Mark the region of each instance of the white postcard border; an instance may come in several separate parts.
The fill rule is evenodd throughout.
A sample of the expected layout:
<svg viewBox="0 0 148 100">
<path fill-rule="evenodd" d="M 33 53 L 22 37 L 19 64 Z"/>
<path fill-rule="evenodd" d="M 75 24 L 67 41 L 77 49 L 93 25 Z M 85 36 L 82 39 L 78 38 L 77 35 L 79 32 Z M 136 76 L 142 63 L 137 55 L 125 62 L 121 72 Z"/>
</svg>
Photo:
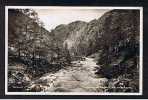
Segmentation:
<svg viewBox="0 0 148 100">
<path fill-rule="evenodd" d="M 5 6 L 5 95 L 142 95 L 143 93 L 143 7 L 113 7 L 109 6 L 105 7 L 106 6 L 102 7 L 92 7 L 82 6 L 84 7 L 79 6 L 75 7 L 76 6 L 66 6 L 68 7 L 64 6 Z M 8 79 L 8 9 L 27 9 L 25 8 L 34 9 L 68 9 L 66 8 L 75 9 L 131 9 L 140 10 L 140 57 L 139 62 L 140 60 L 139 78 L 139 92 L 135 93 L 125 93 L 121 92 L 123 93 L 117 92 L 118 93 L 106 92 L 101 93 L 97 92 L 99 93 L 87 92 L 8 92 L 8 85 L 7 87 Z"/>
</svg>

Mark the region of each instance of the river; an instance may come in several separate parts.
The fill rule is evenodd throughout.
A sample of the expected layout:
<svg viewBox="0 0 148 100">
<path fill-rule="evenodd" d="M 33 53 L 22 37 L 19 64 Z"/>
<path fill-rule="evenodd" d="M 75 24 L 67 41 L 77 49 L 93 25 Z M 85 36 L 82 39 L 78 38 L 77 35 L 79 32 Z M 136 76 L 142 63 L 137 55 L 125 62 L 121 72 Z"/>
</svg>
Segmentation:
<svg viewBox="0 0 148 100">
<path fill-rule="evenodd" d="M 38 79 L 37 79 L 33 81 L 32 82 L 30 86 L 31 88 L 35 86 L 36 84 L 40 85 L 43 89 L 42 91 L 49 92 L 101 92 L 105 90 L 100 87 L 104 87 L 106 82 L 109 81 L 105 78 L 100 78 L 95 75 L 95 68 L 98 67 L 99 67 L 96 63 L 93 58 L 88 58 L 86 56 L 84 61 L 73 61 L 72 64 L 74 66 L 70 67 L 65 68 L 67 69 L 62 69 L 57 72 L 53 74 L 52 73 L 48 73 L 44 75 Z"/>
</svg>

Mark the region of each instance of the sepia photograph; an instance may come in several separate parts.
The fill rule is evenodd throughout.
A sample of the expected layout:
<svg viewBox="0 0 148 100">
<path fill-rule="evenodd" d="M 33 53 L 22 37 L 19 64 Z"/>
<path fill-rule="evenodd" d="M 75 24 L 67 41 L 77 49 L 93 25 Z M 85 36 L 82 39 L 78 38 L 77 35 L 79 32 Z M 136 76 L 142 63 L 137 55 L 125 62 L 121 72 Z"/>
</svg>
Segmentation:
<svg viewBox="0 0 148 100">
<path fill-rule="evenodd" d="M 5 95 L 12 95 L 142 95 L 143 89 L 142 90 L 143 84 L 143 36 L 143 11 L 142 7 L 95 7 L 51 6 L 6 6 L 5 9 Z"/>
</svg>

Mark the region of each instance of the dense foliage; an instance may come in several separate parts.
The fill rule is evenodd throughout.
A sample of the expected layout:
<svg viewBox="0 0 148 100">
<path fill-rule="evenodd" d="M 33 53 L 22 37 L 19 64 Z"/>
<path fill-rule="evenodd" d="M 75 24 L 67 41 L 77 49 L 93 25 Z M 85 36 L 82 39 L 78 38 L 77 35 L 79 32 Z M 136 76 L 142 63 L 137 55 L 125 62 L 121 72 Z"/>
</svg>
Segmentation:
<svg viewBox="0 0 148 100">
<path fill-rule="evenodd" d="M 28 82 L 27 81 L 29 80 L 24 79 L 25 77 L 29 78 L 30 81 L 34 79 L 35 78 L 39 77 L 46 73 L 52 72 L 53 73 L 70 64 L 71 62 L 70 56 L 65 43 L 65 46 L 59 44 L 60 42 L 57 38 L 56 40 L 55 34 L 53 34 L 49 32 L 45 29 L 43 24 L 39 19 L 37 14 L 34 10 L 30 9 L 9 9 L 8 24 L 9 30 L 8 35 L 9 40 L 8 44 L 9 54 L 8 52 L 9 58 L 9 83 L 9 90 L 15 91 L 15 87 L 14 83 L 15 84 L 21 83 L 23 87 L 19 87 L 23 92 L 25 87 L 23 84 L 27 84 Z M 19 78 L 22 77 L 19 81 L 18 77 Z M 18 76 L 18 74 L 20 75 L 22 76 Z M 24 81 L 23 83 L 22 78 Z M 26 76 L 23 75 L 26 74 Z"/>
</svg>

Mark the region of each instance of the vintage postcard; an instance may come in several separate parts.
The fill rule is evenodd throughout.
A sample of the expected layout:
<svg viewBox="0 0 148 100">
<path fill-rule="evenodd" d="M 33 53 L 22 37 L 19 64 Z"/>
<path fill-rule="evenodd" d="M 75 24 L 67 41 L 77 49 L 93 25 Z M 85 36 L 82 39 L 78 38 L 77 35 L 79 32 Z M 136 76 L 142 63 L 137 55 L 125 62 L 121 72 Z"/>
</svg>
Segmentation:
<svg viewBox="0 0 148 100">
<path fill-rule="evenodd" d="M 94 7 L 52 6 L 5 6 L 5 12 L 6 16 L 5 23 L 5 94 L 8 95 L 142 95 L 143 89 L 142 90 L 143 84 L 143 47 L 143 7 Z"/>
</svg>

